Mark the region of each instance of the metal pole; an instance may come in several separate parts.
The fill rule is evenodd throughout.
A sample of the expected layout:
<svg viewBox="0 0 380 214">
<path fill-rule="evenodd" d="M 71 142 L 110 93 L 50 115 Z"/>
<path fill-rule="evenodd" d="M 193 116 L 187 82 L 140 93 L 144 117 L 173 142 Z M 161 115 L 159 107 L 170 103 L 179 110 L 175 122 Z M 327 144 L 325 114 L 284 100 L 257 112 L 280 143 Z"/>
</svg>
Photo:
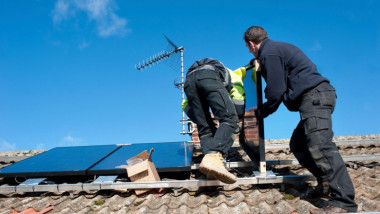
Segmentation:
<svg viewBox="0 0 380 214">
<path fill-rule="evenodd" d="M 266 168 L 265 151 L 265 147 L 264 128 L 264 122 L 263 118 L 257 118 L 258 122 L 259 132 L 259 155 L 260 165 L 259 167 L 260 173 L 266 173 Z M 262 81 L 260 72 L 257 70 L 256 70 L 257 88 L 257 106 L 260 110 L 263 104 L 262 89 Z M 260 66 L 256 66 L 256 69 L 259 67 Z"/>
<path fill-rule="evenodd" d="M 185 98 L 184 87 L 184 73 L 183 56 L 183 52 L 184 48 L 183 47 L 180 49 L 181 59 L 181 85 L 182 89 L 181 87 L 182 95 L 182 102 L 183 102 Z M 182 126 L 183 130 L 182 133 L 185 133 L 185 113 L 186 112 L 182 111 Z"/>
</svg>

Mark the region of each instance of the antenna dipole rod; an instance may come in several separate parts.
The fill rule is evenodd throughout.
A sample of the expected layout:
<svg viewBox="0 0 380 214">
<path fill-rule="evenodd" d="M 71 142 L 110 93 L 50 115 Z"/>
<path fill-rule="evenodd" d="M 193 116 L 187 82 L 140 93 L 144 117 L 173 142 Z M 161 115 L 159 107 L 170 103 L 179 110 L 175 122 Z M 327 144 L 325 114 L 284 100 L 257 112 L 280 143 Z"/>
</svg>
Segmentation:
<svg viewBox="0 0 380 214">
<path fill-rule="evenodd" d="M 150 57 L 150 59 L 145 62 L 143 61 L 142 65 L 140 65 L 135 69 L 139 70 L 148 66 L 156 62 L 158 62 L 165 59 L 170 57 L 171 54 L 176 53 L 179 51 L 181 51 L 181 54 L 184 49 L 183 45 L 182 47 L 177 48 L 174 50 L 170 52 L 166 52 L 164 51 L 161 53 L 157 55 L 159 56 Z"/>
</svg>

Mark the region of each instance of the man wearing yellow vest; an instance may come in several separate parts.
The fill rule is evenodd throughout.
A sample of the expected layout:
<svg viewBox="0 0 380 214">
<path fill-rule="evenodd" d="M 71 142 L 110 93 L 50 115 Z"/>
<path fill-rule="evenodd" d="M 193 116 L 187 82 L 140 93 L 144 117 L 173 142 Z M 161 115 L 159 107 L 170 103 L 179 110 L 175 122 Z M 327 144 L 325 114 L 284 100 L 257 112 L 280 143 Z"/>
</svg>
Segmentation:
<svg viewBox="0 0 380 214">
<path fill-rule="evenodd" d="M 232 71 L 225 67 L 220 61 L 210 58 L 206 58 L 197 61 L 189 68 L 186 77 L 184 88 L 188 101 L 183 103 L 182 108 L 191 120 L 196 123 L 200 140 L 202 151 L 205 155 L 202 160 L 200 166 L 200 171 L 204 174 L 209 175 L 225 183 L 232 183 L 236 182 L 236 176 L 228 171 L 223 164 L 224 159 L 227 155 L 235 139 L 237 130 L 239 130 L 239 118 L 243 118 L 245 111 L 245 93 L 243 87 L 243 81 L 246 69 L 243 68 Z M 219 128 L 216 127 L 209 111 L 210 107 L 212 111 L 215 119 L 219 120 Z"/>
</svg>

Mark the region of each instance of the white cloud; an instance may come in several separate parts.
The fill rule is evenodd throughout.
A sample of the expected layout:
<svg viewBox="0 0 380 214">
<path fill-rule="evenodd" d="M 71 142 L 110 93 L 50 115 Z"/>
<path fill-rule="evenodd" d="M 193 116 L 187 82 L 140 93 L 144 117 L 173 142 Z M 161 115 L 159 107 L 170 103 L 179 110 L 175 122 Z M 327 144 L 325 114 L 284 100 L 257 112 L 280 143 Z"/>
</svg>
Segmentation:
<svg viewBox="0 0 380 214">
<path fill-rule="evenodd" d="M 89 20 L 95 22 L 97 30 L 98 35 L 102 37 L 106 37 L 116 35 L 121 36 L 125 35 L 128 31 L 127 27 L 126 29 L 127 20 L 116 15 L 114 11 L 115 11 L 113 0 L 58 0 L 55 5 L 55 7 L 52 12 L 53 20 L 54 24 L 60 24 L 64 20 L 70 19 L 75 17 L 78 12 L 85 12 Z"/>
<path fill-rule="evenodd" d="M 124 35 L 127 31 L 124 26 L 126 25 L 127 20 L 120 18 L 116 15 L 114 14 L 110 14 L 109 20 L 101 20 L 98 25 L 98 31 L 99 35 L 103 37 L 107 37 L 113 35 Z M 112 23 L 111 25 L 108 23 Z"/>
<path fill-rule="evenodd" d="M 12 144 L 4 140 L 0 140 L 0 151 L 11 151 L 16 149 L 16 144 Z"/>
<path fill-rule="evenodd" d="M 45 144 L 41 143 L 37 145 L 35 149 L 38 150 L 46 150 Z"/>
<path fill-rule="evenodd" d="M 67 136 L 63 137 L 61 141 L 60 146 L 75 146 L 79 145 L 82 141 L 82 139 L 72 136 L 73 135 L 69 133 Z"/>
<path fill-rule="evenodd" d="M 84 41 L 82 42 L 78 45 L 78 47 L 81 51 L 82 50 L 88 47 L 90 44 L 89 42 Z"/>
<path fill-rule="evenodd" d="M 309 47 L 309 51 L 321 51 L 322 49 L 322 45 L 318 42 L 320 41 L 315 41 L 314 45 L 310 48 Z"/>
<path fill-rule="evenodd" d="M 52 12 L 53 16 L 53 20 L 54 24 L 58 24 L 63 20 L 67 19 L 68 17 L 69 5 L 66 1 L 62 0 L 58 0 L 55 5 L 55 7 L 53 11 Z"/>
</svg>

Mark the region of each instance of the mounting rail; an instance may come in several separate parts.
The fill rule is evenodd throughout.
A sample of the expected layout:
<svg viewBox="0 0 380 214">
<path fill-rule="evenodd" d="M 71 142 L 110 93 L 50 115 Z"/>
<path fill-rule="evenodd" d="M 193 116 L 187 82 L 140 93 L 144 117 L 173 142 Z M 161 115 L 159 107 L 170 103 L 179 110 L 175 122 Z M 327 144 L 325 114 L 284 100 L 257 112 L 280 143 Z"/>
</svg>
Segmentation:
<svg viewBox="0 0 380 214">
<path fill-rule="evenodd" d="M 67 184 L 37 184 L 13 186 L 4 186 L 0 187 L 0 194 L 29 192 L 50 192 L 91 191 L 108 190 L 121 189 L 125 190 L 134 189 L 142 189 L 165 188 L 202 187 L 200 186 L 226 186 L 231 184 L 226 184 L 217 180 L 212 180 L 201 179 L 197 180 L 160 181 L 150 182 L 119 182 L 89 183 Z M 238 178 L 236 183 L 231 185 L 267 184 L 278 183 L 290 183 L 316 180 L 312 175 L 287 175 L 285 176 L 280 176 L 262 177 L 264 176 L 242 178 Z"/>
</svg>

